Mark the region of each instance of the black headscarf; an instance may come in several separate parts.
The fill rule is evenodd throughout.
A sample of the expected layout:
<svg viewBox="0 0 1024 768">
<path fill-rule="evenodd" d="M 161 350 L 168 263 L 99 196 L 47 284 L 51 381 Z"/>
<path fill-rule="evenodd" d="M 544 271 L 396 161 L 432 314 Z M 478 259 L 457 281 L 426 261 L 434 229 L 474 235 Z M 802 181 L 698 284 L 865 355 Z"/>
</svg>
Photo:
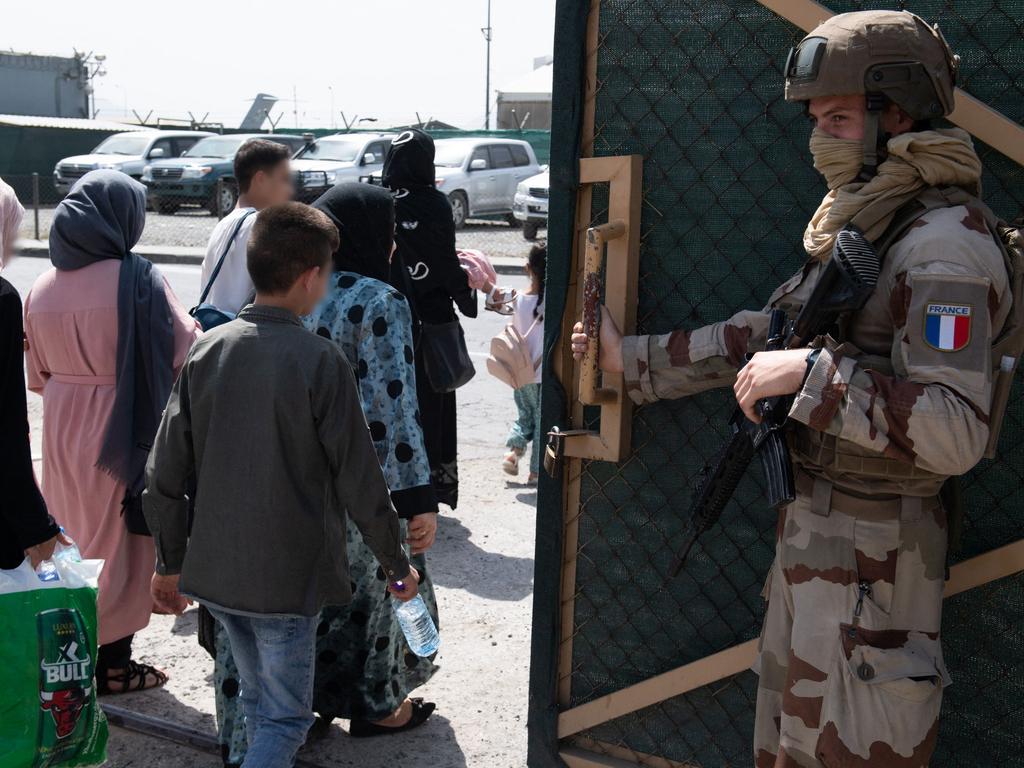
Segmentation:
<svg viewBox="0 0 1024 768">
<path fill-rule="evenodd" d="M 95 170 L 82 177 L 56 208 L 49 235 L 49 256 L 57 270 L 74 271 L 101 260 L 114 259 L 121 261 L 117 298 L 118 327 L 115 400 L 96 465 L 127 485 L 129 497 L 141 493 L 146 459 L 171 390 L 173 375 L 174 336 L 171 313 L 162 277 L 149 261 L 131 252 L 141 236 L 145 221 L 146 187 L 119 171 Z"/>
<path fill-rule="evenodd" d="M 398 193 L 402 189 L 411 189 L 421 187 L 435 188 L 435 148 L 433 138 L 420 129 L 412 129 L 403 132 L 392 142 L 384 163 L 382 174 L 383 185 Z"/>
<path fill-rule="evenodd" d="M 390 258 L 394 242 L 395 208 L 393 195 L 387 190 L 373 185 L 352 182 L 340 184 L 330 189 L 314 202 L 313 206 L 326 214 L 338 228 L 340 239 L 339 247 L 333 256 L 335 271 L 346 271 L 387 282 L 389 278 Z"/>
</svg>

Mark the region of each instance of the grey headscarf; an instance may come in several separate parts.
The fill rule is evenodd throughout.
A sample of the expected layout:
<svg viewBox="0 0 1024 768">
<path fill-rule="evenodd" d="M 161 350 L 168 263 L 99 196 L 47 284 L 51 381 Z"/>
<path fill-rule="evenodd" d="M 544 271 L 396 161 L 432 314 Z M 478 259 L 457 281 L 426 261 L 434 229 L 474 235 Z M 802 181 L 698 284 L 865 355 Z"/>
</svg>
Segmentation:
<svg viewBox="0 0 1024 768">
<path fill-rule="evenodd" d="M 145 462 L 173 383 L 174 336 L 171 313 L 161 276 L 151 262 L 131 252 L 141 236 L 145 221 L 146 192 L 144 186 L 119 171 L 95 170 L 80 178 L 55 210 L 49 237 L 50 260 L 58 270 L 73 271 L 105 259 L 121 260 L 117 298 L 118 328 L 115 401 L 96 466 L 127 485 L 126 503 L 143 491 Z"/>
</svg>

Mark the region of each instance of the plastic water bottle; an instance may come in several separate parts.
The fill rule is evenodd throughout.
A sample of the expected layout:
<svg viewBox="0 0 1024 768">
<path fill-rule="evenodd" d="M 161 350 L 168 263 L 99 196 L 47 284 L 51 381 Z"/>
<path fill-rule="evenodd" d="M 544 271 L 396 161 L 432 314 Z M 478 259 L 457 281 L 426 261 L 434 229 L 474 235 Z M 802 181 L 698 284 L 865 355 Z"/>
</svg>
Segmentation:
<svg viewBox="0 0 1024 768">
<path fill-rule="evenodd" d="M 54 552 L 50 559 L 43 562 L 37 567 L 36 572 L 40 581 L 44 582 L 59 581 L 61 576 L 54 561 L 75 562 L 82 562 L 82 557 L 80 551 L 74 541 L 69 545 L 64 545 L 57 541 Z M 61 528 L 61 534 L 65 530 Z"/>
<path fill-rule="evenodd" d="M 53 558 L 73 562 L 82 562 L 82 555 L 76 543 L 72 540 L 70 545 L 65 545 L 59 542 L 56 545 Z M 64 531 L 62 526 L 60 530 L 63 535 Z"/>
<path fill-rule="evenodd" d="M 439 645 L 439 634 L 432 618 L 421 596 L 417 596 L 408 602 L 393 601 L 394 609 L 411 651 L 419 657 L 428 657 L 437 652 Z M 392 584 L 399 592 L 405 588 L 404 582 L 399 581 Z"/>
</svg>

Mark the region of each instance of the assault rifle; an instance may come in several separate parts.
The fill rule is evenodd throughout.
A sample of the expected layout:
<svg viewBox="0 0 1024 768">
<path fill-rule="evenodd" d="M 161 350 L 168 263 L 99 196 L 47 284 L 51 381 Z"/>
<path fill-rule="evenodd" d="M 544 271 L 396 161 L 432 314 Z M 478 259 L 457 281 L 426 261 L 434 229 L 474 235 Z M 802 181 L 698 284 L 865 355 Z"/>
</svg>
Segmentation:
<svg viewBox="0 0 1024 768">
<path fill-rule="evenodd" d="M 706 465 L 694 494 L 690 512 L 684 528 L 683 541 L 673 567 L 673 576 L 678 574 L 698 537 L 716 523 L 755 456 L 759 457 L 765 475 L 767 500 L 771 508 L 777 509 L 795 500 L 793 472 L 784 430 L 794 395 L 762 399 L 756 406 L 761 421 L 755 425 L 738 407 L 730 419 L 731 437 L 712 462 Z M 829 261 L 809 298 L 794 321 L 789 322 L 783 309 L 771 310 L 765 351 L 801 348 L 818 336 L 829 333 L 842 315 L 861 309 L 873 292 L 880 272 L 880 259 L 872 245 L 858 228 L 850 226 L 839 232 Z"/>
</svg>

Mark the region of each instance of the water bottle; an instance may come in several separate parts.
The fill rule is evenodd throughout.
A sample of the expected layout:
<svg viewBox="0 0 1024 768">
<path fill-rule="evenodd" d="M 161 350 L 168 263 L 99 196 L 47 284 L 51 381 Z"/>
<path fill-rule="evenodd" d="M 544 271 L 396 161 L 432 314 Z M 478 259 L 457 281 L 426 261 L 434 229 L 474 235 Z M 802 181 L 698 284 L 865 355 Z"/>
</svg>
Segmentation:
<svg viewBox="0 0 1024 768">
<path fill-rule="evenodd" d="M 53 558 L 65 561 L 74 562 L 82 562 L 83 558 L 79 549 L 72 539 L 71 543 L 67 545 L 57 542 L 54 553 Z M 63 527 L 60 527 L 61 534 L 65 533 Z"/>
<path fill-rule="evenodd" d="M 432 618 L 421 596 L 417 596 L 408 602 L 393 601 L 394 609 L 411 651 L 419 657 L 428 657 L 437 652 L 439 645 L 439 634 Z M 393 585 L 398 591 L 402 591 L 405 587 L 403 582 L 397 581 Z"/>
<path fill-rule="evenodd" d="M 60 581 L 60 575 L 56 566 L 55 561 L 71 562 L 82 562 L 82 557 L 79 549 L 74 542 L 67 546 L 57 541 L 54 552 L 50 559 L 43 562 L 37 567 L 36 572 L 41 582 Z M 60 527 L 61 533 L 65 530 Z"/>
</svg>

